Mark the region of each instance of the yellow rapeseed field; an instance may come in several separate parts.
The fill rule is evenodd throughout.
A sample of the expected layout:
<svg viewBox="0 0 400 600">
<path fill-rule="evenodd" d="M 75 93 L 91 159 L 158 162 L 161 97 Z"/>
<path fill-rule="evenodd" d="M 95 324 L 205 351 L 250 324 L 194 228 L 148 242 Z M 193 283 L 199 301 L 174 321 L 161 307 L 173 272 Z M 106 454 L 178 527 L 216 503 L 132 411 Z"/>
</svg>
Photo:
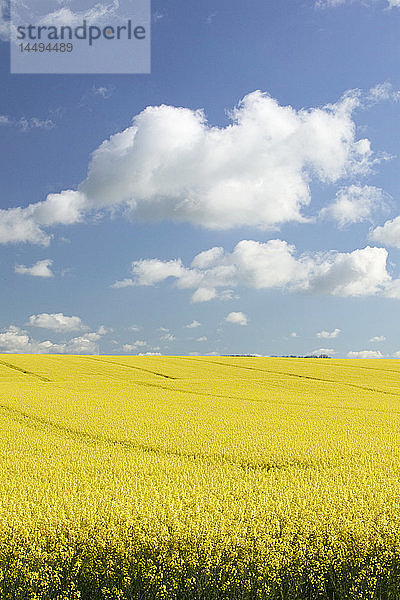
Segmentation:
<svg viewBox="0 0 400 600">
<path fill-rule="evenodd" d="M 1 484 L 0 523 L 0 599 L 108 600 L 115 599 L 214 600 L 399 599 L 400 593 L 400 362 L 393 360 L 351 360 L 203 357 L 153 357 L 0 355 Z"/>
</svg>

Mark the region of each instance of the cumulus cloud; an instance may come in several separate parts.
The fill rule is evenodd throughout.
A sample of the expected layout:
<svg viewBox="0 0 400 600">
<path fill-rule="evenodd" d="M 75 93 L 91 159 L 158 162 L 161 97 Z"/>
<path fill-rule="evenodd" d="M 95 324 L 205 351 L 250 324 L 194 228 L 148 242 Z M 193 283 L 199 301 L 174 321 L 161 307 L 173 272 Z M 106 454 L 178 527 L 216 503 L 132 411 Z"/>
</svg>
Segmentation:
<svg viewBox="0 0 400 600">
<path fill-rule="evenodd" d="M 83 210 L 85 203 L 85 197 L 79 192 L 69 191 L 65 191 L 58 194 L 49 194 L 45 201 L 30 205 L 25 208 L 20 208 L 0 209 L 0 243 L 8 243 L 29 242 L 46 246 L 50 243 L 51 236 L 42 229 L 45 227 L 59 225 L 66 225 L 79 222 L 83 219 Z"/>
<path fill-rule="evenodd" d="M 193 320 L 192 322 L 186 325 L 186 328 L 196 328 L 200 326 L 201 324 L 197 320 Z"/>
<path fill-rule="evenodd" d="M 372 221 L 374 214 L 380 211 L 387 211 L 387 206 L 385 199 L 385 193 L 379 188 L 372 186 L 364 185 L 366 186 L 351 185 L 338 191 L 334 202 L 320 211 L 321 218 L 328 218 L 336 221 L 341 229 L 349 224 L 366 221 Z"/>
<path fill-rule="evenodd" d="M 86 328 L 83 324 L 80 317 L 74 316 L 66 316 L 62 313 L 54 313 L 50 314 L 46 313 L 42 313 L 37 315 L 31 315 L 29 318 L 29 326 L 38 327 L 52 330 L 58 332 L 64 332 L 81 330 Z M 89 334 L 92 335 L 101 335 L 101 333 L 96 334 Z"/>
<path fill-rule="evenodd" d="M 340 334 L 341 330 L 337 328 L 330 332 L 328 331 L 322 331 L 317 333 L 316 336 L 316 337 L 326 339 L 331 339 L 335 338 Z"/>
<path fill-rule="evenodd" d="M 22 265 L 15 265 L 15 272 L 19 274 L 26 275 L 32 275 L 30 276 L 49 278 L 53 277 L 54 275 L 50 268 L 53 263 L 53 261 L 49 259 L 44 259 L 36 262 L 33 266 L 29 267 Z"/>
<path fill-rule="evenodd" d="M 147 346 L 147 342 L 143 340 L 137 340 L 129 344 L 123 344 L 122 349 L 126 352 L 136 351 L 139 348 Z"/>
<path fill-rule="evenodd" d="M 99 348 L 96 342 L 100 339 L 100 334 L 96 333 L 89 333 L 82 336 L 72 338 L 69 342 L 64 345 L 62 352 L 69 354 L 99 354 Z"/>
<path fill-rule="evenodd" d="M 371 337 L 369 341 L 372 342 L 381 342 L 386 340 L 386 337 L 384 336 L 373 336 L 375 337 Z"/>
<path fill-rule="evenodd" d="M 391 246 L 395 247 L 400 248 L 400 216 L 399 216 L 391 220 L 386 221 L 383 226 L 378 226 L 371 232 L 370 237 L 371 241 L 377 242 L 382 244 L 386 246 Z"/>
<path fill-rule="evenodd" d="M 352 351 L 348 352 L 347 356 L 350 358 L 369 359 L 379 358 L 383 358 L 383 356 L 380 351 L 370 350 L 362 350 L 360 351 Z"/>
<path fill-rule="evenodd" d="M 7 353 L 36 353 L 40 354 L 54 352 L 63 352 L 63 345 L 55 344 L 48 340 L 41 342 L 39 342 L 31 338 L 27 332 L 15 326 L 11 325 L 0 334 L 0 351 Z"/>
<path fill-rule="evenodd" d="M 306 221 L 303 210 L 311 202 L 310 181 L 334 183 L 346 176 L 366 174 L 374 160 L 368 139 L 357 139 L 353 113 L 361 104 L 360 93 L 350 91 L 334 104 L 299 110 L 280 104 L 266 93 L 256 91 L 245 96 L 230 113 L 231 123 L 223 128 L 210 126 L 203 111 L 169 106 L 150 106 L 135 117 L 131 126 L 105 140 L 92 154 L 87 177 L 76 190 L 66 190 L 58 194 L 50 194 L 43 202 L 23 208 L 15 208 L 0 212 L 0 243 L 24 241 L 48 245 L 50 237 L 45 228 L 60 224 L 70 224 L 82 221 L 84 214 L 101 209 L 121 207 L 127 216 L 152 221 L 166 219 L 178 222 L 186 222 L 213 229 L 226 229 L 244 225 L 276 229 L 281 223 Z M 132 285 L 130 280 L 125 280 L 114 286 Z M 178 269 L 180 265 L 172 264 L 167 268 Z"/>
<path fill-rule="evenodd" d="M 195 340 L 198 342 L 203 342 L 207 341 L 207 337 L 206 336 L 202 336 L 198 338 Z"/>
<path fill-rule="evenodd" d="M 321 348 L 314 350 L 309 354 L 312 356 L 326 355 L 330 356 L 336 354 L 336 352 L 334 349 L 330 348 Z"/>
<path fill-rule="evenodd" d="M 196 289 L 191 301 L 202 302 L 212 300 L 225 291 L 241 286 L 256 289 L 280 288 L 290 291 L 316 294 L 321 293 L 337 296 L 363 296 L 377 294 L 392 281 L 386 270 L 387 251 L 383 248 L 366 247 L 349 253 L 330 252 L 320 253 L 305 253 L 296 258 L 295 247 L 282 240 L 276 239 L 264 243 L 251 240 L 241 240 L 230 254 L 222 248 L 213 248 L 195 256 L 190 267 L 185 267 L 180 258 L 173 261 L 163 261 L 156 259 L 144 259 L 132 262 L 133 285 L 153 285 L 171 277 L 175 280 L 175 285 L 181 289 Z"/>
<path fill-rule="evenodd" d="M 165 342 L 171 342 L 176 340 L 175 335 L 171 333 L 166 333 L 162 335 L 160 339 Z"/>
<path fill-rule="evenodd" d="M 97 354 L 99 350 L 97 342 L 101 336 L 97 333 L 89 333 L 82 336 L 73 338 L 67 342 L 58 344 L 48 340 L 40 342 L 31 337 L 26 331 L 12 325 L 0 333 L 0 351 L 7 353 L 28 353 L 43 354 L 47 353 L 80 354 Z"/>
<path fill-rule="evenodd" d="M 230 312 L 225 318 L 226 323 L 237 324 L 242 326 L 246 326 L 248 324 L 248 320 L 246 315 L 242 312 Z"/>
</svg>

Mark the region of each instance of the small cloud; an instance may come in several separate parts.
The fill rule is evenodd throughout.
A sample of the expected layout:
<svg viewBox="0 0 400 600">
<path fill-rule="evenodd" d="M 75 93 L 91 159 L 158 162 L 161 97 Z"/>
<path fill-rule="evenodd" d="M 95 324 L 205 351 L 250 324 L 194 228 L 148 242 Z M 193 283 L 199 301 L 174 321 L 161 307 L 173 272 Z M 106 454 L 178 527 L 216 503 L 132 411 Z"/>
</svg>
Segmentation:
<svg viewBox="0 0 400 600">
<path fill-rule="evenodd" d="M 370 350 L 364 350 L 360 351 L 351 351 L 347 353 L 348 358 L 361 359 L 378 359 L 383 358 L 383 356 L 380 351 Z"/>
<path fill-rule="evenodd" d="M 218 299 L 224 301 L 235 300 L 239 299 L 239 296 L 231 289 L 227 289 L 219 292 L 217 296 Z"/>
<path fill-rule="evenodd" d="M 318 338 L 327 339 L 332 339 L 338 337 L 338 336 L 341 332 L 341 330 L 337 328 L 330 332 L 326 331 L 322 331 L 316 334 L 317 339 Z"/>
<path fill-rule="evenodd" d="M 50 267 L 53 263 L 53 261 L 49 259 L 43 259 L 45 260 L 40 260 L 30 267 L 26 267 L 25 265 L 15 265 L 15 272 L 22 275 L 30 275 L 36 277 L 50 278 L 54 276 L 53 272 L 51 271 Z"/>
<path fill-rule="evenodd" d="M 208 25 L 212 23 L 217 15 L 217 12 L 214 12 L 209 14 L 206 20 L 206 24 L 208 24 Z"/>
<path fill-rule="evenodd" d="M 102 97 L 103 99 L 107 99 L 110 98 L 114 90 L 114 88 L 110 86 L 103 86 L 97 87 L 94 85 L 92 89 L 93 94 Z"/>
<path fill-rule="evenodd" d="M 371 337 L 369 341 L 372 342 L 381 342 L 386 340 L 386 337 L 384 336 L 373 336 L 375 337 Z"/>
<path fill-rule="evenodd" d="M 202 336 L 196 339 L 198 340 L 195 341 L 199 342 L 203 342 L 207 341 L 207 337 L 206 336 Z"/>
<path fill-rule="evenodd" d="M 136 332 L 140 330 L 141 329 L 140 327 L 136 325 L 133 325 L 128 328 L 131 331 Z"/>
<path fill-rule="evenodd" d="M 190 328 L 190 329 L 199 327 L 202 324 L 196 320 L 193 320 L 193 321 L 185 326 L 186 328 Z"/>
<path fill-rule="evenodd" d="M 137 340 L 130 344 L 123 344 L 122 348 L 124 352 L 129 352 L 137 350 L 138 348 L 147 346 L 147 342 L 143 340 Z"/>
<path fill-rule="evenodd" d="M 193 294 L 191 298 L 191 302 L 193 303 L 197 303 L 206 302 L 216 298 L 216 290 L 213 288 L 207 288 L 199 287 Z"/>
<path fill-rule="evenodd" d="M 42 129 L 49 130 L 54 128 L 56 124 L 52 119 L 42 119 L 35 117 L 21 117 L 17 119 L 9 117 L 8 115 L 0 115 L 0 125 L 14 127 L 12 128 L 18 129 L 23 132 L 26 132 L 33 129 Z"/>
<path fill-rule="evenodd" d="M 103 326 L 105 325 L 101 325 L 97 331 L 97 334 L 100 336 L 102 336 L 112 332 L 114 330 L 110 329 L 107 329 Z"/>
<path fill-rule="evenodd" d="M 152 351 L 144 353 L 139 353 L 138 356 L 159 356 L 163 355 L 159 352 L 150 352 Z"/>
<path fill-rule="evenodd" d="M 364 185 L 365 186 L 351 185 L 338 191 L 334 202 L 320 211 L 320 217 L 335 220 L 338 224 L 338 228 L 344 228 L 346 225 L 368 221 L 372 222 L 374 215 L 378 212 L 388 212 L 388 207 L 387 200 L 390 200 L 389 195 L 384 193 L 382 189 L 372 186 Z"/>
<path fill-rule="evenodd" d="M 290 336 L 293 338 L 297 338 L 298 336 L 299 335 L 295 332 L 291 332 Z"/>
<path fill-rule="evenodd" d="M 152 13 L 152 19 L 155 24 L 165 18 L 166 14 L 165 12 L 161 11 L 156 11 Z"/>
<path fill-rule="evenodd" d="M 310 353 L 312 356 L 325 355 L 331 355 L 336 354 L 336 351 L 334 349 L 330 348 L 321 348 L 314 350 Z"/>
<path fill-rule="evenodd" d="M 166 334 L 162 335 L 160 339 L 165 342 L 171 342 L 176 340 L 175 335 L 171 333 L 164 333 Z"/>
<path fill-rule="evenodd" d="M 87 329 L 83 324 L 80 318 L 76 316 L 66 316 L 62 313 L 53 313 L 51 314 L 45 313 L 30 316 L 28 325 L 32 327 L 36 327 L 48 329 L 58 332 L 63 332 Z M 93 336 L 101 334 L 87 334 L 87 336 Z"/>
<path fill-rule="evenodd" d="M 232 324 L 237 324 L 242 326 L 246 326 L 248 324 L 248 320 L 246 315 L 242 312 L 231 312 L 225 317 L 225 321 Z"/>
<path fill-rule="evenodd" d="M 117 281 L 109 287 L 116 289 L 124 288 L 127 287 L 131 287 L 135 285 L 135 283 L 133 279 L 129 278 L 125 278 L 125 279 Z"/>
</svg>

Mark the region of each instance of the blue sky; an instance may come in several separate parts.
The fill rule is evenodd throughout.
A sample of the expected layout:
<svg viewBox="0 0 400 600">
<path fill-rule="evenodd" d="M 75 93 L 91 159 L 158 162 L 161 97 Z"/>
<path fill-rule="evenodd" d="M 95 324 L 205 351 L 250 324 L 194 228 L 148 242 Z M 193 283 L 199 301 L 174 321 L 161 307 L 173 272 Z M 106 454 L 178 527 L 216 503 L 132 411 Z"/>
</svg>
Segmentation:
<svg viewBox="0 0 400 600">
<path fill-rule="evenodd" d="M 336 357 L 397 357 L 400 350 L 400 177 L 399 173 L 400 3 L 395 0 L 316 3 L 312 0 L 275 2 L 185 1 L 152 2 L 152 75 L 10 75 L 8 41 L 0 41 L 0 104 L 1 210 L 0 215 L 1 289 L 0 352 L 209 354 L 252 353 L 263 355 L 302 354 L 323 351 Z"/>
</svg>

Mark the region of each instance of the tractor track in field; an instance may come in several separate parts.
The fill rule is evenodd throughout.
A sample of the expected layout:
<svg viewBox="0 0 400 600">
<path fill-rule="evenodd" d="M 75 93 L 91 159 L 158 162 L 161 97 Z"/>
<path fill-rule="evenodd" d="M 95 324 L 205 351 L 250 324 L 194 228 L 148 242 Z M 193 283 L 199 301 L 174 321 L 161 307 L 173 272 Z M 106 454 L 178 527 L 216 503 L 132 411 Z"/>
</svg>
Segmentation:
<svg viewBox="0 0 400 600">
<path fill-rule="evenodd" d="M 263 461 L 236 460 L 232 457 L 221 454 L 209 454 L 198 452 L 185 452 L 177 450 L 172 450 L 144 444 L 140 444 L 127 440 L 122 440 L 99 435 L 92 434 L 55 423 L 50 420 L 32 415 L 23 411 L 4 405 L 0 405 L 0 410 L 11 420 L 25 426 L 37 431 L 56 433 L 89 444 L 117 447 L 131 451 L 138 451 L 155 455 L 176 457 L 188 460 L 198 460 L 207 462 L 213 464 L 214 463 L 226 464 L 246 470 L 261 470 L 267 472 L 275 470 L 283 470 L 291 467 L 295 467 L 307 469 L 317 467 L 313 464 L 305 461 L 296 460 L 278 463 Z"/>
<path fill-rule="evenodd" d="M 18 366 L 8 362 L 1 360 L 0 359 L 0 363 L 9 368 L 17 371 L 27 375 L 35 377 L 44 382 L 50 382 L 53 381 L 45 377 L 34 372 L 30 371 Z"/>
<path fill-rule="evenodd" d="M 218 361 L 214 361 L 205 359 L 198 359 L 190 357 L 180 357 L 185 360 L 192 360 L 203 363 L 217 364 L 228 367 L 243 369 L 266 373 L 299 379 L 302 380 L 308 380 L 320 382 L 328 384 L 342 385 L 371 392 L 400 397 L 400 392 L 378 389 L 367 386 L 363 386 L 345 381 L 320 378 L 311 376 L 285 372 L 268 369 L 263 369 L 241 365 L 237 365 L 230 363 L 226 363 Z"/>
<path fill-rule="evenodd" d="M 121 366 L 128 369 L 133 369 L 153 374 L 154 375 L 168 379 L 177 380 L 178 378 L 155 371 L 148 369 L 115 361 L 92 357 L 86 356 L 82 356 L 82 358 L 99 362 L 115 365 Z"/>
</svg>

